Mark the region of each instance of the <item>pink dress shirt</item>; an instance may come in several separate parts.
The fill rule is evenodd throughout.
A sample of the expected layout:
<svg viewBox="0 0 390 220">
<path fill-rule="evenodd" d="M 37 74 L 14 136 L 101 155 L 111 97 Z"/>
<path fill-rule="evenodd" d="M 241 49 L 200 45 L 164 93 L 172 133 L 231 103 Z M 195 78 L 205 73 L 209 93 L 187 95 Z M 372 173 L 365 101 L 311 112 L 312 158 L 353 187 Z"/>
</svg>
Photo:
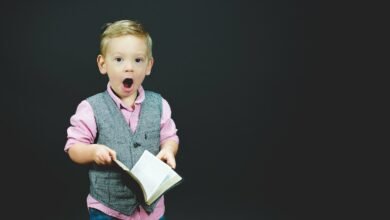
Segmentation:
<svg viewBox="0 0 390 220">
<path fill-rule="evenodd" d="M 70 119 L 71 126 L 67 129 L 68 139 L 65 146 L 66 153 L 70 147 L 77 143 L 93 144 L 97 134 L 97 129 L 92 106 L 84 99 L 78 106 L 75 114 Z M 117 211 L 110 209 L 95 199 L 90 195 L 87 196 L 87 207 L 97 209 L 109 215 L 122 220 L 145 220 L 149 219 L 151 220 L 158 219 L 163 215 L 165 210 L 164 197 L 162 197 L 156 206 L 153 212 L 149 215 L 147 213 L 142 207 L 138 207 L 134 213 L 130 216 L 125 215 Z M 141 86 L 138 91 L 138 96 L 135 101 L 133 106 L 130 108 L 126 107 L 123 103 L 113 92 L 109 85 L 107 85 L 107 90 L 110 96 L 121 110 L 121 112 L 133 132 L 135 131 L 137 126 L 142 103 L 145 97 L 144 89 Z M 179 139 L 176 134 L 177 130 L 174 122 L 171 117 L 171 110 L 167 101 L 163 98 L 162 103 L 162 115 L 160 125 L 161 125 L 160 136 L 160 144 L 162 144 L 169 139 L 179 143 Z"/>
</svg>

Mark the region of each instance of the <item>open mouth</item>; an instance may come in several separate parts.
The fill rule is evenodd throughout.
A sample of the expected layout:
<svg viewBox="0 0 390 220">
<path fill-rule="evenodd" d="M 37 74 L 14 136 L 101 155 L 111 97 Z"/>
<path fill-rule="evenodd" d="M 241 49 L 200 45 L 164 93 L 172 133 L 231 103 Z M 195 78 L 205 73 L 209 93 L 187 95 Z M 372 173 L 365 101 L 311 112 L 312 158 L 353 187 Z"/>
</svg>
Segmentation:
<svg viewBox="0 0 390 220">
<path fill-rule="evenodd" d="M 127 78 L 123 80 L 123 84 L 125 88 L 131 88 L 132 84 L 133 84 L 133 80 L 131 78 Z"/>
</svg>

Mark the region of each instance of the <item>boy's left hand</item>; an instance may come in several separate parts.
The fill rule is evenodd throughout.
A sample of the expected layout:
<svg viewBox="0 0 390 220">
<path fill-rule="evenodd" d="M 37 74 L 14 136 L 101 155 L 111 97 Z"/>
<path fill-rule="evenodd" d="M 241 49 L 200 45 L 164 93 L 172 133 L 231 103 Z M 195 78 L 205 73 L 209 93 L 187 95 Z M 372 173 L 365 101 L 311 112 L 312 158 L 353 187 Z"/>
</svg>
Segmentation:
<svg viewBox="0 0 390 220">
<path fill-rule="evenodd" d="M 166 163 L 172 168 L 175 169 L 176 165 L 175 156 L 174 152 L 171 149 L 167 148 L 162 148 L 159 153 L 158 153 L 156 157 L 160 159 Z"/>
</svg>

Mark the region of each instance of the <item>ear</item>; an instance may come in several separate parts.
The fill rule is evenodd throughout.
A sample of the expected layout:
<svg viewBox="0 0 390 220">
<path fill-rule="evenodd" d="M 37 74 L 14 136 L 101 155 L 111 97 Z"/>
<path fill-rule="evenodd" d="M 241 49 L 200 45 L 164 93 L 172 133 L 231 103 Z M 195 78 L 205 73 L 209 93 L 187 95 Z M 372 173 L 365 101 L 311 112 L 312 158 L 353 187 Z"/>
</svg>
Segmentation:
<svg viewBox="0 0 390 220">
<path fill-rule="evenodd" d="M 104 75 L 107 73 L 105 60 L 103 56 L 100 53 L 97 57 L 97 63 L 100 73 Z"/>
<path fill-rule="evenodd" d="M 154 63 L 154 61 L 153 57 L 149 59 L 148 65 L 146 71 L 146 75 L 150 75 L 151 73 L 152 68 Z"/>
</svg>

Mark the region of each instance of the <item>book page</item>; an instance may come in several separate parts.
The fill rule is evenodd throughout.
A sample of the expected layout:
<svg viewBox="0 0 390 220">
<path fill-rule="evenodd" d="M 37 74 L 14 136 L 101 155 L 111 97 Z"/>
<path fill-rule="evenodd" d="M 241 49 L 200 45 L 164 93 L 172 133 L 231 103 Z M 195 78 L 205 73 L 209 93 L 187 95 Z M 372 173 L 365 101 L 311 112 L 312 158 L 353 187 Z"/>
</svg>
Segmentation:
<svg viewBox="0 0 390 220">
<path fill-rule="evenodd" d="M 139 160 L 130 171 L 138 180 L 142 185 L 146 197 L 145 200 L 149 200 L 153 194 L 163 182 L 165 180 L 168 178 L 172 170 L 169 166 L 149 152 L 150 151 L 145 150 L 143 154 Z"/>
<path fill-rule="evenodd" d="M 169 174 L 167 176 L 163 182 L 160 186 L 154 193 L 154 194 L 150 199 L 150 201 L 153 201 L 163 194 L 166 190 L 170 188 L 182 180 L 182 178 L 173 170 L 171 170 Z"/>
</svg>

